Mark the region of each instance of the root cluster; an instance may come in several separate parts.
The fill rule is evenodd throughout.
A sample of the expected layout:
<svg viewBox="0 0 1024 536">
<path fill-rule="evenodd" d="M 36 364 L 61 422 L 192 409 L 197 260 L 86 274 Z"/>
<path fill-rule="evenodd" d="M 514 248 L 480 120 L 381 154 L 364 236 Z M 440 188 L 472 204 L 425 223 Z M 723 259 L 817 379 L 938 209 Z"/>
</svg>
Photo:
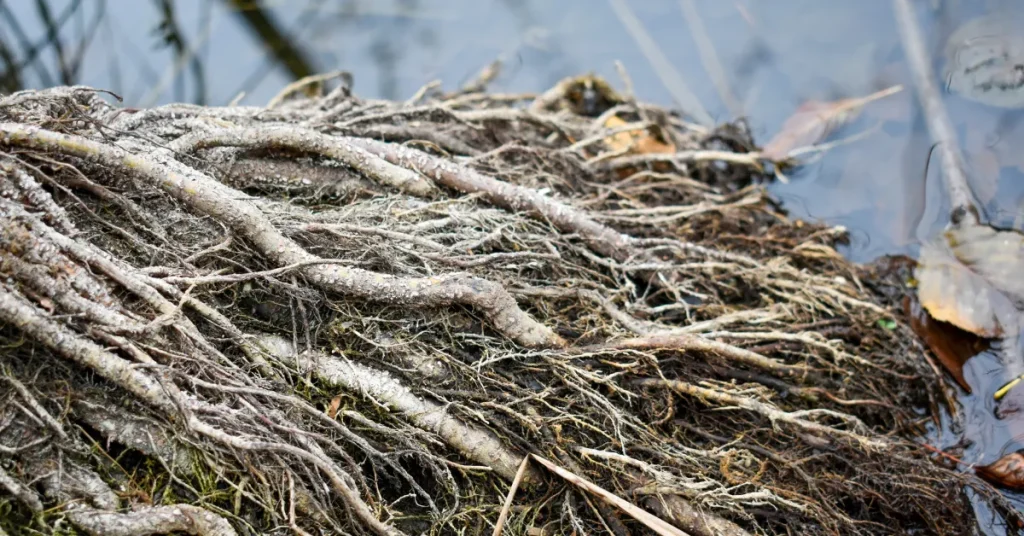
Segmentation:
<svg viewBox="0 0 1024 536">
<path fill-rule="evenodd" d="M 492 530 L 523 457 L 535 453 L 694 535 L 972 533 L 973 501 L 1002 506 L 992 490 L 933 461 L 911 441 L 944 401 L 940 377 L 906 326 L 892 323 L 887 282 L 846 262 L 834 249 L 843 231 L 789 220 L 762 189 L 752 142 L 742 123 L 705 131 L 663 110 L 624 99 L 603 110 L 580 109 L 562 83 L 531 106 L 532 96 L 426 92 L 405 103 L 362 100 L 342 86 L 319 98 L 276 98 L 270 108 L 173 105 L 144 110 L 123 109 L 101 92 L 79 87 L 13 94 L 0 104 L 0 532 L 115 534 L 486 534 Z M 537 466 L 529 466 L 504 528 L 505 534 L 644 534 L 646 529 L 627 514 Z M 604 126 L 613 114 L 675 146 L 675 154 L 639 154 L 608 143 L 627 128 Z"/>
</svg>

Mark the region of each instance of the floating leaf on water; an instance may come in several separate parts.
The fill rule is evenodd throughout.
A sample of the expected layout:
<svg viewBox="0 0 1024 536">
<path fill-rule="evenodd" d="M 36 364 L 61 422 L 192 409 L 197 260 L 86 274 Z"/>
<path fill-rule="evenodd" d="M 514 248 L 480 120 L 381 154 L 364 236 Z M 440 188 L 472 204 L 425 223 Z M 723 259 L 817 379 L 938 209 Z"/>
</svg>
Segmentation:
<svg viewBox="0 0 1024 536">
<path fill-rule="evenodd" d="M 855 117 L 864 105 L 870 102 L 901 91 L 903 86 L 894 86 L 865 97 L 845 99 L 831 102 L 813 101 L 804 102 L 786 121 L 781 129 L 765 146 L 761 152 L 764 157 L 771 160 L 784 160 L 795 149 L 816 144 L 822 141 L 832 132 Z"/>
<path fill-rule="evenodd" d="M 995 462 L 985 466 L 979 466 L 975 468 L 976 473 L 981 477 L 990 482 L 996 485 L 1011 489 L 1020 490 L 1024 490 L 1024 454 L 1020 451 L 1005 455 Z"/>
<path fill-rule="evenodd" d="M 1019 13 L 995 12 L 971 20 L 959 27 L 948 39 L 946 49 L 946 80 L 949 91 L 959 94 L 968 99 L 994 106 L 1012 108 L 1024 107 L 1024 37 L 1020 30 L 1024 25 L 1024 18 Z"/>
<path fill-rule="evenodd" d="M 1024 303 L 1024 233 L 1012 230 L 999 230 L 983 225 L 970 225 L 947 233 L 955 255 L 960 261 L 990 282 L 997 288 L 1005 293 L 1017 304 Z"/>
<path fill-rule="evenodd" d="M 974 334 L 988 338 L 1017 334 L 1021 315 L 1017 305 L 1024 301 L 1024 236 L 1016 231 L 997 230 L 981 225 L 967 225 L 949 230 L 936 239 L 923 244 L 915 277 L 919 281 L 918 293 L 921 303 L 935 319 L 949 323 Z"/>
<path fill-rule="evenodd" d="M 968 393 L 973 391 L 963 376 L 963 367 L 969 359 L 987 349 L 988 345 L 984 339 L 948 323 L 933 319 L 916 299 L 908 296 L 904 300 L 904 311 L 914 332 L 922 339 L 956 383 Z"/>
</svg>

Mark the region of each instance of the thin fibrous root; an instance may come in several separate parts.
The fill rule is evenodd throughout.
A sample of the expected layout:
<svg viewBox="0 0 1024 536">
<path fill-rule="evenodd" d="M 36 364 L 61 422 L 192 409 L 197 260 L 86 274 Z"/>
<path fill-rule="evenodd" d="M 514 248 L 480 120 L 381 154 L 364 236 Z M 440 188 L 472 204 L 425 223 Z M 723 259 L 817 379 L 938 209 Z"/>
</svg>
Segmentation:
<svg viewBox="0 0 1024 536">
<path fill-rule="evenodd" d="M 139 507 L 130 512 L 118 512 L 118 498 L 99 475 L 86 467 L 72 462 L 61 468 L 59 479 L 49 467 L 48 462 L 29 462 L 34 471 L 50 473 L 39 482 L 49 495 L 61 498 L 63 511 L 72 523 L 86 533 L 95 536 L 144 536 L 182 532 L 196 536 L 236 536 L 236 532 L 226 519 L 215 513 L 200 507 L 184 504 Z"/>
<path fill-rule="evenodd" d="M 179 408 L 190 405 L 170 383 L 162 383 L 91 341 L 54 322 L 37 309 L 4 288 L 0 286 L 0 321 L 13 325 L 54 352 L 93 371 L 113 384 L 133 394 L 146 403 L 176 421 L 180 416 Z M 394 536 L 402 533 L 377 519 L 369 507 L 346 482 L 337 466 L 327 459 L 290 445 L 275 442 L 253 441 L 226 433 L 193 416 L 184 418 L 187 428 L 219 443 L 238 450 L 278 452 L 289 454 L 312 464 L 328 476 L 333 488 L 342 498 L 354 516 L 380 536 Z"/>
<path fill-rule="evenodd" d="M 580 351 L 623 350 L 656 350 L 667 349 L 697 351 L 718 355 L 728 360 L 753 366 L 787 376 L 792 376 L 811 372 L 806 367 L 795 365 L 790 365 L 745 349 L 694 334 L 664 333 L 654 332 L 644 336 L 619 340 L 597 345 L 581 348 Z"/>
<path fill-rule="evenodd" d="M 56 418 L 51 415 L 27 387 L 15 377 L 7 375 L 3 378 L 17 391 L 21 398 L 38 418 L 42 420 L 45 425 L 61 439 L 67 440 L 68 436 Z"/>
<path fill-rule="evenodd" d="M 236 233 L 246 238 L 270 260 L 281 266 L 314 261 L 319 259 L 282 234 L 248 196 L 178 162 L 169 150 L 161 148 L 144 157 L 82 137 L 12 123 L 0 123 L 0 143 L 60 153 L 122 170 L 154 183 L 191 208 L 225 223 Z M 310 265 L 300 271 L 311 281 L 325 290 L 390 304 L 437 307 L 459 304 L 472 306 L 486 316 L 498 331 L 525 347 L 562 347 L 565 343 L 561 337 L 520 309 L 511 295 L 499 284 L 461 273 L 421 278 L 405 278 L 344 266 Z"/>
<path fill-rule="evenodd" d="M 823 437 L 840 438 L 850 440 L 864 447 L 882 450 L 889 448 L 892 444 L 882 440 L 870 438 L 858 433 L 827 426 L 802 418 L 808 412 L 787 412 L 767 403 L 715 389 L 711 389 L 694 385 L 683 381 L 651 378 L 636 380 L 635 385 L 666 388 L 707 401 L 711 401 L 727 406 L 739 407 L 760 414 L 775 423 L 782 422 Z M 854 417 L 833 412 L 827 412 L 833 416 L 841 417 L 857 425 L 861 424 Z"/>
<path fill-rule="evenodd" d="M 403 532 L 377 519 L 368 505 L 360 499 L 357 493 L 348 483 L 337 465 L 325 457 L 294 446 L 282 443 L 251 440 L 226 433 L 192 416 L 187 425 L 196 432 L 213 440 L 238 450 L 275 452 L 288 454 L 312 464 L 327 476 L 332 488 L 339 494 L 354 516 L 379 536 L 402 536 Z"/>
<path fill-rule="evenodd" d="M 20 204 L 4 203 L 0 199 L 0 216 L 17 218 L 25 222 L 33 233 L 57 246 L 61 251 L 85 265 L 89 265 L 115 281 L 166 317 L 176 317 L 176 326 L 198 345 L 215 356 L 220 354 L 199 331 L 197 327 L 187 317 L 178 314 L 178 307 L 167 299 L 155 288 L 148 283 L 153 279 L 138 273 L 135 269 L 108 257 L 89 243 L 77 241 L 55 230 L 27 211 Z M 274 375 L 258 352 L 249 345 L 243 343 L 241 347 L 248 357 L 263 368 L 270 377 Z M 196 300 L 190 300 L 189 304 L 195 306 Z M 199 307 L 200 314 L 206 312 Z"/>
<path fill-rule="evenodd" d="M 743 154 L 725 151 L 702 150 L 685 151 L 669 154 L 649 154 L 622 156 L 617 157 L 602 165 L 608 168 L 635 167 L 641 165 L 650 165 L 656 163 L 670 163 L 681 165 L 697 162 L 725 162 L 733 164 L 749 166 L 759 171 L 761 170 L 760 156 L 756 153 Z"/>
<path fill-rule="evenodd" d="M 44 507 L 40 498 L 35 492 L 11 476 L 0 465 L 0 489 L 2 489 L 8 494 L 16 498 L 33 512 L 42 512 Z"/>
<path fill-rule="evenodd" d="M 661 517 L 669 519 L 678 527 L 695 536 L 753 536 L 734 523 L 710 512 L 700 510 L 692 505 L 689 501 L 678 495 L 662 494 L 658 493 L 647 502 L 659 504 L 655 511 L 661 510 Z M 652 465 L 623 454 L 582 447 L 577 447 L 576 450 L 585 457 L 616 461 L 628 466 L 622 472 L 624 478 L 628 478 L 635 491 L 654 483 L 669 486 L 674 477 Z"/>
<path fill-rule="evenodd" d="M 104 306 L 80 295 L 67 280 L 50 276 L 50 267 L 27 262 L 16 256 L 0 251 L 0 266 L 38 294 L 44 296 L 63 308 L 83 317 L 97 326 L 102 326 L 120 333 L 142 331 L 143 327 L 139 322 L 123 315 L 109 307 Z"/>
<path fill-rule="evenodd" d="M 161 426 L 157 420 L 146 416 L 128 414 L 106 406 L 82 400 L 74 403 L 73 408 L 74 416 L 87 424 L 110 442 L 118 443 L 158 459 L 167 471 L 178 478 L 188 477 L 188 468 L 196 462 L 195 453 L 171 431 Z M 291 490 L 293 494 L 299 497 L 299 509 L 323 522 L 323 516 L 313 506 L 316 502 L 305 485 L 301 485 L 296 489 Z"/>
<path fill-rule="evenodd" d="M 505 478 L 511 480 L 515 477 L 522 455 L 511 452 L 489 431 L 468 425 L 449 413 L 448 409 L 441 405 L 419 397 L 386 372 L 372 369 L 354 362 L 319 353 L 304 353 L 296 355 L 291 347 L 291 343 L 277 336 L 265 335 L 260 337 L 260 342 L 284 362 L 292 362 L 299 370 L 310 371 L 324 382 L 350 390 L 377 401 L 407 419 L 415 426 L 437 435 L 463 455 L 490 468 Z M 527 476 L 529 481 L 535 479 L 537 475 L 531 471 Z"/>
<path fill-rule="evenodd" d="M 164 388 L 159 382 L 149 375 L 131 366 L 130 362 L 113 355 L 92 341 L 79 336 L 66 327 L 50 320 L 40 311 L 4 287 L 0 287 L 0 320 L 14 326 L 53 351 L 93 371 L 111 382 L 124 388 L 151 406 L 173 415 L 177 410 Z"/>
<path fill-rule="evenodd" d="M 583 211 L 543 195 L 534 190 L 494 179 L 476 171 L 414 149 L 363 138 L 344 138 L 345 140 L 395 164 L 412 169 L 432 178 L 439 184 L 464 193 L 481 193 L 492 203 L 513 212 L 529 212 L 540 216 L 564 233 L 577 233 L 596 252 L 623 262 L 636 253 L 632 237 L 596 222 Z"/>
<path fill-rule="evenodd" d="M 75 226 L 71 221 L 63 207 L 56 203 L 35 179 L 24 170 L 5 161 L 0 166 L 0 171 L 11 177 L 10 187 L 16 190 L 17 195 L 24 198 L 28 205 L 38 207 L 43 210 L 51 224 L 62 232 L 72 234 L 76 232 Z M 2 179 L 0 181 L 0 195 L 4 195 Z"/>
<path fill-rule="evenodd" d="M 523 212 L 550 223 L 561 232 L 580 236 L 593 251 L 622 263 L 649 260 L 653 258 L 651 252 L 641 249 L 642 241 L 598 222 L 585 211 L 544 195 L 533 189 L 501 181 L 469 168 L 411 148 L 364 138 L 344 138 L 345 140 L 395 164 L 412 169 L 432 178 L 439 184 L 466 194 L 481 194 L 491 203 L 512 212 Z M 742 256 L 713 250 L 675 240 L 668 240 L 663 245 L 674 247 L 684 251 L 695 251 L 706 255 L 749 263 L 753 261 Z M 641 271 L 647 276 L 651 276 L 651 282 L 659 287 L 664 281 L 656 275 L 657 269 Z"/>
</svg>

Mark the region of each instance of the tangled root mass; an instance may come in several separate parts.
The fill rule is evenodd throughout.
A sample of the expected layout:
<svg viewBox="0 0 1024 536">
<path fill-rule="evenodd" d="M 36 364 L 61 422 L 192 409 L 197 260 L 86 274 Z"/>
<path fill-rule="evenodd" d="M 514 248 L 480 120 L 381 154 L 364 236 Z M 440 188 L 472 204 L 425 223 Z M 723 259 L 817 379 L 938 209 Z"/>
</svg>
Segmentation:
<svg viewBox="0 0 1024 536">
<path fill-rule="evenodd" d="M 906 325 L 889 323 L 893 282 L 847 263 L 834 249 L 842 230 L 789 221 L 757 183 L 760 172 L 749 135 L 740 123 L 705 132 L 658 108 L 623 100 L 596 119 L 546 95 L 541 107 L 515 97 L 470 93 L 427 95 L 414 104 L 362 100 L 340 88 L 320 98 L 276 99 L 273 108 L 170 106 L 144 110 L 122 109 L 94 89 L 76 87 L 13 94 L 0 101 L 0 531 L 9 533 L 164 534 L 484 534 L 491 531 L 523 456 L 537 454 L 692 534 L 805 534 L 972 533 L 972 501 L 1000 502 L 988 487 L 933 462 L 910 441 L 943 399 L 941 380 Z M 509 534 L 642 534 L 646 528 L 601 500 L 531 465 L 503 529 Z M 608 143 L 624 129 L 604 126 L 614 113 L 675 147 L 674 154 L 640 154 Z"/>
</svg>

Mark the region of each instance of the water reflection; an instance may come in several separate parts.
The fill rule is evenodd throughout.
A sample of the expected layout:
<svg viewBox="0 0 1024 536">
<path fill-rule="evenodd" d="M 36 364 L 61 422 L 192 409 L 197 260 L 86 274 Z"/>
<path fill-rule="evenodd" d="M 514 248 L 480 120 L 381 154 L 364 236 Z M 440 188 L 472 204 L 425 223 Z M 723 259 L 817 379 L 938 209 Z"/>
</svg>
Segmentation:
<svg viewBox="0 0 1024 536">
<path fill-rule="evenodd" d="M 639 98 L 671 105 L 680 96 L 678 88 L 666 87 L 664 78 L 610 3 L 591 0 L 399 0 L 332 1 L 164 0 L 38 0 L 0 3 L 0 86 L 4 90 L 78 83 L 109 89 L 125 97 L 129 105 L 150 105 L 175 101 L 262 104 L 293 78 L 342 68 L 355 74 L 355 92 L 365 97 L 405 99 L 427 82 L 440 78 L 449 89 L 460 85 L 493 60 L 500 57 L 506 66 L 493 88 L 510 92 L 543 90 L 565 76 L 590 71 L 618 83 L 615 59 L 626 65 Z M 627 3 L 641 26 L 701 106 L 715 119 L 728 119 L 738 112 L 747 116 L 760 142 L 767 141 L 801 102 L 863 96 L 898 83 L 911 87 L 889 1 L 825 2 L 818 0 L 653 0 Z M 925 174 L 930 143 L 911 90 L 871 104 L 839 137 L 875 129 L 871 136 L 835 149 L 772 189 L 796 217 L 819 218 L 851 228 L 854 241 L 845 253 L 862 262 L 886 253 L 916 253 L 918 242 L 944 224 L 949 210 L 939 186 L 937 165 Z M 950 94 L 946 101 L 971 167 L 972 186 L 994 224 L 1021 227 L 1024 185 L 1024 132 L 1019 111 L 995 108 Z M 1003 451 L 1023 446 L 1024 417 L 1019 413 L 997 422 L 987 389 L 975 389 L 977 395 L 964 397 L 966 430 L 976 443 L 964 453 L 968 461 L 991 461 Z M 965 21 L 995 9 L 1024 19 L 1024 3 L 943 0 L 916 4 L 939 72 L 946 37 Z M 984 355 L 969 362 L 964 374 L 972 386 L 985 385 L 995 363 Z M 710 77 L 707 53 L 709 47 L 725 69 Z"/>
</svg>

